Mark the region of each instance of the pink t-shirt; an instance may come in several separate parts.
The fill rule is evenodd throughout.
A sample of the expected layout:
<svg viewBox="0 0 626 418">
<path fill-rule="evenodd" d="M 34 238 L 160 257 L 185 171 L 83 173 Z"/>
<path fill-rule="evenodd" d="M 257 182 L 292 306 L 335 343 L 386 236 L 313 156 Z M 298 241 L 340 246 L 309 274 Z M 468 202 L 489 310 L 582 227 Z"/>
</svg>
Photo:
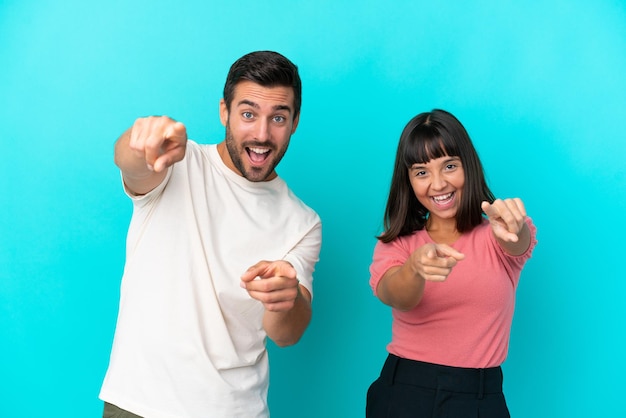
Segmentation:
<svg viewBox="0 0 626 418">
<path fill-rule="evenodd" d="M 413 310 L 405 312 L 393 308 L 392 340 L 387 347 L 389 352 L 403 358 L 458 367 L 481 368 L 500 366 L 504 361 L 508 351 L 509 337 L 515 303 L 515 293 L 522 267 L 529 258 L 536 243 L 536 229 L 530 218 L 526 219 L 531 231 L 531 243 L 527 251 L 518 257 L 506 254 L 497 243 L 487 220 L 468 233 L 464 234 L 451 246 L 464 254 L 465 258 L 458 263 L 444 282 L 427 281 L 422 299 Z M 370 268 L 370 284 L 376 295 L 378 282 L 389 268 L 404 264 L 411 253 L 424 244 L 433 242 L 425 229 L 408 236 L 400 237 L 390 243 L 377 242 Z"/>
</svg>

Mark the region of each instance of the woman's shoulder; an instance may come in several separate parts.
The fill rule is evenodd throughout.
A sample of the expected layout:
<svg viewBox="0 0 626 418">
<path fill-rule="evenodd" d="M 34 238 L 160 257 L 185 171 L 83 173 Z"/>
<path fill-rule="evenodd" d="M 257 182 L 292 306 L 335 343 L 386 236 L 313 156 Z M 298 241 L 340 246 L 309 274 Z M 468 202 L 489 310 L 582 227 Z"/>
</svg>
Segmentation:
<svg viewBox="0 0 626 418">
<path fill-rule="evenodd" d="M 428 242 L 432 242 L 426 230 L 417 230 L 410 234 L 406 235 L 400 236 L 391 241 L 387 243 L 378 240 L 376 246 L 378 248 L 387 248 L 385 249 L 402 248 L 411 252 L 415 249 Z"/>
</svg>

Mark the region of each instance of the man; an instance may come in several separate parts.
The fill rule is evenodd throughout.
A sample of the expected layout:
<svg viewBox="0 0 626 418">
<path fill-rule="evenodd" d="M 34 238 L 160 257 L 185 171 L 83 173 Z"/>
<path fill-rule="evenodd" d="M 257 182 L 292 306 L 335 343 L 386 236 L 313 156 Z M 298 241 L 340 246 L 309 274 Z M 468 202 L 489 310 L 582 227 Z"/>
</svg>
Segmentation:
<svg viewBox="0 0 626 418">
<path fill-rule="evenodd" d="M 279 53 L 264 51 L 246 54 L 231 66 L 220 103 L 220 119 L 226 130 L 225 140 L 216 145 L 200 145 L 188 139 L 184 125 L 167 117 L 140 118 L 115 144 L 115 162 L 121 170 L 125 190 L 133 202 L 133 214 L 127 237 L 127 257 L 121 287 L 120 307 L 109 367 L 99 396 L 105 403 L 104 416 L 161 418 L 204 417 L 267 417 L 268 357 L 265 346 L 266 336 L 282 347 L 297 343 L 311 319 L 312 275 L 321 248 L 321 223 L 317 214 L 298 199 L 275 171 L 298 125 L 301 100 L 301 83 L 296 66 Z"/>
</svg>

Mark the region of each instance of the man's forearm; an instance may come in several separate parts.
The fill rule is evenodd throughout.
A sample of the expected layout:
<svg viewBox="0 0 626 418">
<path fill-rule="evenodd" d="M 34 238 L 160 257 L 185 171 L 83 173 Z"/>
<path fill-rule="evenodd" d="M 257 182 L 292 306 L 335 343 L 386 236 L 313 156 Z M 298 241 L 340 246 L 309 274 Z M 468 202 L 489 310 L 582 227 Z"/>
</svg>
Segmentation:
<svg viewBox="0 0 626 418">
<path fill-rule="evenodd" d="M 301 338 L 309 324 L 312 316 L 311 299 L 307 289 L 300 285 L 300 290 L 291 310 L 284 312 L 279 312 L 266 310 L 264 314 L 263 323 L 264 328 L 269 338 L 280 347 L 284 347 L 296 344 Z"/>
</svg>

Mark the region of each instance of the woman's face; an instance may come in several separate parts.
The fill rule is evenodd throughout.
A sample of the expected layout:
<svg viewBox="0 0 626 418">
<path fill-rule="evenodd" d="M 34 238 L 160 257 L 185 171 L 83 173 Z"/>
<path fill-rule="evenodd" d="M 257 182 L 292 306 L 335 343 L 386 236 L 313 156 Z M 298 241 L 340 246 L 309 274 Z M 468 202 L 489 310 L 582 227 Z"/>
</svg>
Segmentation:
<svg viewBox="0 0 626 418">
<path fill-rule="evenodd" d="M 435 219 L 454 219 L 458 211 L 460 205 L 465 178 L 462 163 L 459 157 L 444 156 L 439 158 L 433 159 L 425 163 L 415 163 L 408 169 L 409 179 L 417 200 L 430 212 L 429 217 Z"/>
</svg>

